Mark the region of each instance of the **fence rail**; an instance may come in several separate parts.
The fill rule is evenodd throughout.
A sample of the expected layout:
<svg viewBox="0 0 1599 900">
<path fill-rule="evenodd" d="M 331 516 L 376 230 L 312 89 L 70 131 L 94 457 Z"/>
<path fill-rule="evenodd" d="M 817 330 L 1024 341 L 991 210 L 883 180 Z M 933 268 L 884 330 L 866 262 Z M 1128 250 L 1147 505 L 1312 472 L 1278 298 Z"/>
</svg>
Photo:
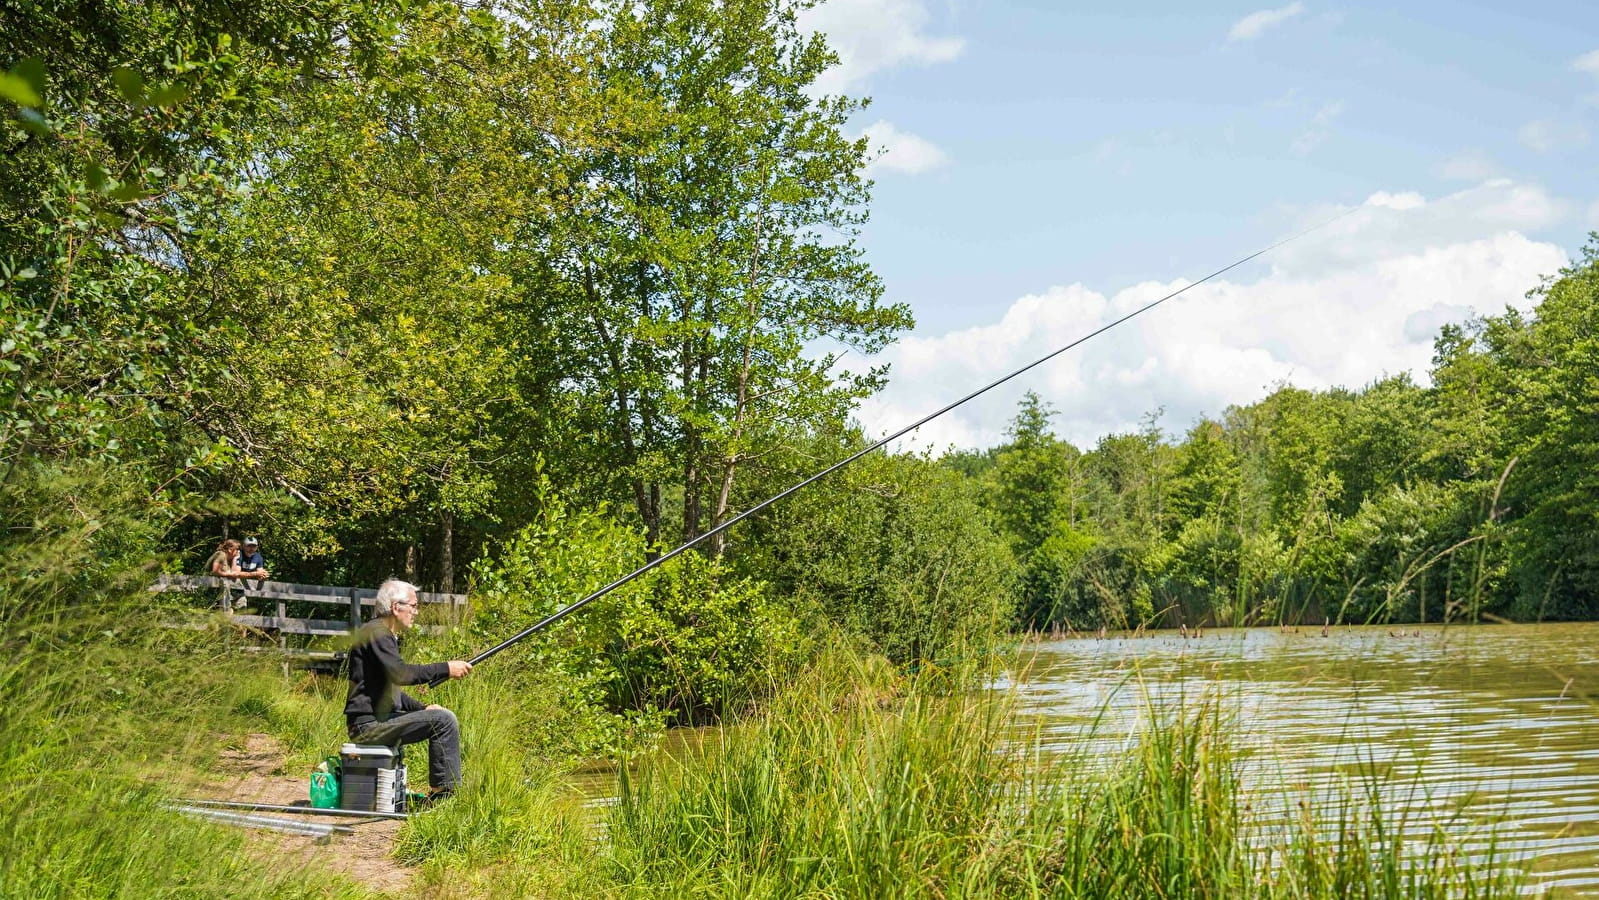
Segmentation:
<svg viewBox="0 0 1599 900">
<path fill-rule="evenodd" d="M 153 592 L 218 592 L 223 612 L 234 624 L 278 633 L 281 646 L 283 636 L 290 634 L 324 636 L 344 635 L 364 622 L 363 608 L 375 606 L 377 590 L 371 588 L 313 585 L 209 576 L 163 575 L 148 589 Z M 288 616 L 286 606 L 292 601 L 336 605 L 348 608 L 348 620 L 300 618 Z M 420 592 L 416 593 L 420 604 L 446 605 L 454 615 L 463 612 L 468 602 L 468 594 Z M 252 600 L 268 600 L 275 606 L 274 615 L 247 615 L 234 613 L 234 604 Z"/>
</svg>

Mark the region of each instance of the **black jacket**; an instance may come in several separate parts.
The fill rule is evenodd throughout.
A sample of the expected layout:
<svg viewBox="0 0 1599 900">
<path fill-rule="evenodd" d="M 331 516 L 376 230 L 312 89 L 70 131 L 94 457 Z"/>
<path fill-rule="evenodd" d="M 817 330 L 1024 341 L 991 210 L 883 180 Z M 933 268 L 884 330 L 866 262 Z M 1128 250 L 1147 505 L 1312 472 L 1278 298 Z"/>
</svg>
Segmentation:
<svg viewBox="0 0 1599 900">
<path fill-rule="evenodd" d="M 448 677 L 448 663 L 414 665 L 405 663 L 401 657 L 399 641 L 382 618 L 367 623 L 355 632 L 348 659 L 349 688 L 345 711 L 348 730 L 352 737 L 374 722 L 385 721 L 395 714 L 420 710 L 423 704 L 401 691 L 398 686 L 427 682 Z"/>
</svg>

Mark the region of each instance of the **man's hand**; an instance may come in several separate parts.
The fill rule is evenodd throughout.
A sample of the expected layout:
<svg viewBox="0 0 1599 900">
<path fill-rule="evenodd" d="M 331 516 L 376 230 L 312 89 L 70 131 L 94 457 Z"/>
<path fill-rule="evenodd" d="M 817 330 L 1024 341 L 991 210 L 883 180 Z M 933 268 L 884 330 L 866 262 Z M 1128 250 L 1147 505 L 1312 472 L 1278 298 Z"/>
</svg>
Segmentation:
<svg viewBox="0 0 1599 900">
<path fill-rule="evenodd" d="M 461 678 L 470 673 L 473 667 L 471 663 L 460 660 L 450 660 L 448 664 L 450 678 L 455 679 Z"/>
</svg>

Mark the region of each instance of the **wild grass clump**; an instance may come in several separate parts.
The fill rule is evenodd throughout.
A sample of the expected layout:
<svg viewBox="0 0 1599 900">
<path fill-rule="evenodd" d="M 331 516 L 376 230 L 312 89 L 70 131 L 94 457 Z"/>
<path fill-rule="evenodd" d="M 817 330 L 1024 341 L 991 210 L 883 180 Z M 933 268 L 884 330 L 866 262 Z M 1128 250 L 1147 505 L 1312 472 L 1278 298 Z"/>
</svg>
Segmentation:
<svg viewBox="0 0 1599 900">
<path fill-rule="evenodd" d="M 284 768 L 308 771 L 320 760 L 335 753 L 348 738 L 343 712 L 348 683 L 341 679 L 304 674 L 288 685 L 280 672 L 264 672 L 242 685 L 233 711 L 251 727 L 271 734 L 282 742 L 287 755 Z"/>
<path fill-rule="evenodd" d="M 846 677 L 838 678 L 837 657 L 803 675 L 756 723 L 726 728 L 685 757 L 656 760 L 622 780 L 621 795 L 610 822 L 611 860 L 618 883 L 667 892 L 709 888 L 726 895 L 920 896 L 946 894 L 961 883 L 971 859 L 980 856 L 1013 770 L 1012 760 L 997 751 L 1006 724 L 1002 707 L 972 693 L 921 692 L 856 660 L 845 660 Z"/>
<path fill-rule="evenodd" d="M 38 898 L 363 896 L 356 886 L 306 867 L 286 867 L 243 850 L 245 834 L 225 826 L 196 822 L 160 808 L 160 801 L 181 791 L 195 770 L 214 758 L 241 686 L 259 677 L 259 663 L 229 652 L 205 634 L 159 627 L 173 611 L 143 589 L 150 583 L 149 522 L 127 514 L 121 485 L 132 482 L 106 472 L 65 473 L 28 470 L 0 490 L 0 709 L 0 896 Z"/>
<path fill-rule="evenodd" d="M 1236 730 L 1215 701 L 1155 712 L 1117 760 L 1093 759 L 1077 754 L 1046 758 L 1037 740 L 1015 740 L 1009 699 L 997 693 L 929 691 L 912 680 L 866 704 L 815 672 L 799 681 L 760 720 L 727 729 L 692 755 L 657 760 L 626 777 L 610 822 L 609 873 L 618 893 L 678 896 L 1185 898 L 1506 897 L 1516 895 L 1522 879 L 1488 851 L 1464 852 L 1468 837 L 1433 832 L 1399 838 L 1408 826 L 1373 798 L 1351 791 L 1283 818 L 1281 804 L 1262 802 L 1265 789 L 1234 741 Z M 1104 746 L 1086 735 L 1080 746 Z"/>
<path fill-rule="evenodd" d="M 517 702 L 505 679 L 487 671 L 451 685 L 448 698 L 441 697 L 462 722 L 463 782 L 454 797 L 426 815 L 413 818 L 402 833 L 395 852 L 402 860 L 457 867 L 479 865 L 507 858 L 524 859 L 544 853 L 581 825 L 573 822 L 577 804 L 564 796 L 560 786 L 568 768 L 540 755 L 539 749 L 525 740 L 541 707 L 536 701 Z M 407 766 L 419 788 L 426 779 L 426 749 L 419 745 L 408 749 Z"/>
<path fill-rule="evenodd" d="M 1069 753 L 1029 776 L 1028 802 L 998 881 L 1002 893 L 1070 898 L 1141 897 L 1288 898 L 1482 898 L 1520 896 L 1523 876 L 1496 853 L 1489 824 L 1474 835 L 1469 822 L 1461 821 L 1462 832 L 1448 833 L 1437 827 L 1419 828 L 1381 799 L 1386 786 L 1373 774 L 1308 795 L 1278 781 L 1282 767 L 1269 759 L 1247 759 L 1238 744 L 1238 724 L 1213 697 L 1165 709 L 1147 708 L 1146 723 L 1114 764 Z M 1486 836 L 1486 846 L 1468 854 L 1466 849 Z"/>
</svg>

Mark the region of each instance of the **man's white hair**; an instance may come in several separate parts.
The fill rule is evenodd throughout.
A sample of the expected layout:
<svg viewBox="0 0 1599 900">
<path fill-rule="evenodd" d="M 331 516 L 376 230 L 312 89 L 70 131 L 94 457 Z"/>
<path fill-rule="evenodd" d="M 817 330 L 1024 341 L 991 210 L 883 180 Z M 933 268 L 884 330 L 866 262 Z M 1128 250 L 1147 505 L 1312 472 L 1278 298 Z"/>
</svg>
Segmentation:
<svg viewBox="0 0 1599 900">
<path fill-rule="evenodd" d="M 380 585 L 375 601 L 375 615 L 381 617 L 390 615 L 395 604 L 407 602 L 411 600 L 417 590 L 415 586 L 402 580 L 390 579 Z"/>
</svg>

